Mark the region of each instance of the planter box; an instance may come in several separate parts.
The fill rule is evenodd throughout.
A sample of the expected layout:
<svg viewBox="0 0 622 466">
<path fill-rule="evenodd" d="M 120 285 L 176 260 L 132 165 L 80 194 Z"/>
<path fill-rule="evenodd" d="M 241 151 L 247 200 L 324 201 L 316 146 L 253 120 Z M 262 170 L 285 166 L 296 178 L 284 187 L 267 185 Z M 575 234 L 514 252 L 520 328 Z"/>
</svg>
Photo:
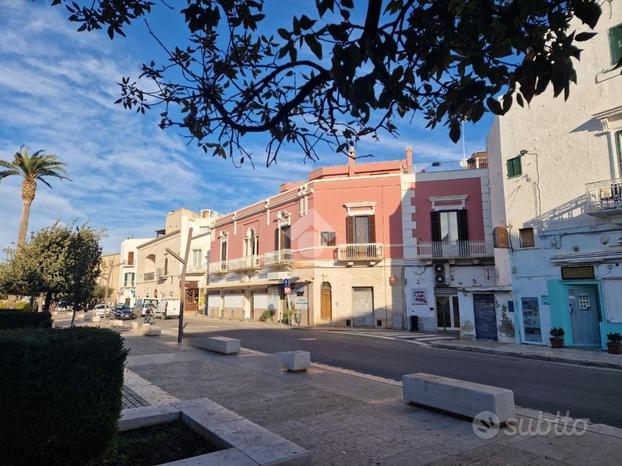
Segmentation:
<svg viewBox="0 0 622 466">
<path fill-rule="evenodd" d="M 193 430 L 214 444 L 224 449 L 216 452 L 172 462 L 166 465 L 184 466 L 199 465 L 205 466 L 216 465 L 228 466 L 283 465 L 311 465 L 311 456 L 308 451 L 296 444 L 273 433 L 206 398 L 182 401 L 164 405 L 124 410 L 119 421 L 119 432 L 180 420 Z"/>
</svg>

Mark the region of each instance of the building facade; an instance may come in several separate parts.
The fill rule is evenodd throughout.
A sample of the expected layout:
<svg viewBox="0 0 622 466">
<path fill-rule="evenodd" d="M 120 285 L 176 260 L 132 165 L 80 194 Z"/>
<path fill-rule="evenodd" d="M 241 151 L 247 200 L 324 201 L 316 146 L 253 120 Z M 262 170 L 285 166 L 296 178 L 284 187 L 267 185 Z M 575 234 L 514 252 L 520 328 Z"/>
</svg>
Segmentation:
<svg viewBox="0 0 622 466">
<path fill-rule="evenodd" d="M 514 107 L 505 115 L 496 119 L 490 131 L 487 142 L 491 182 L 493 223 L 499 235 L 495 256 L 500 284 L 512 284 L 513 297 L 511 302 L 515 315 L 520 342 L 543 345 L 549 344 L 549 332 L 552 327 L 561 327 L 565 330 L 564 343 L 568 346 L 605 348 L 607 333 L 622 331 L 622 75 L 612 67 L 622 56 L 622 0 L 603 3 L 603 13 L 596 28 L 597 36 L 582 44 L 581 60 L 576 62 L 577 84 L 572 87 L 568 101 L 553 97 L 552 91 L 534 98 L 528 108 Z"/>
<path fill-rule="evenodd" d="M 120 269 L 120 253 L 114 253 L 112 254 L 102 255 L 100 262 L 100 274 L 96 281 L 97 285 L 107 289 L 104 300 L 106 304 L 111 305 L 115 303 L 118 290 L 118 285 Z"/>
<path fill-rule="evenodd" d="M 205 209 L 200 212 L 196 212 L 186 209 L 178 209 L 167 214 L 165 228 L 157 231 L 155 238 L 136 246 L 137 256 L 135 299 L 140 300 L 147 299 L 170 299 L 179 300 L 181 292 L 180 287 L 181 263 L 166 250 L 169 249 L 180 257 L 184 256 L 188 239 L 188 232 L 191 227 L 192 232 L 186 276 L 186 284 L 183 297 L 185 305 L 185 311 L 195 312 L 203 306 L 205 297 L 199 291 L 205 287 L 207 280 L 207 260 L 210 246 L 211 230 L 218 214 L 211 210 Z"/>
<path fill-rule="evenodd" d="M 352 152 L 348 165 L 323 167 L 311 172 L 305 181 L 284 184 L 276 195 L 216 219 L 210 257 L 207 312 L 210 316 L 233 319 L 262 319 L 285 320 L 303 325 L 402 328 L 404 324 L 404 314 L 402 276 L 401 175 L 408 171 L 412 155 L 403 160 L 358 164 Z"/>
<path fill-rule="evenodd" d="M 402 175 L 405 298 L 410 330 L 458 332 L 462 338 L 515 341 L 513 313 L 508 312 L 509 287 L 498 285 L 494 262 L 489 183 L 486 153 L 481 151 L 459 164 L 416 164 L 412 173 Z"/>
<path fill-rule="evenodd" d="M 137 267 L 138 260 L 137 247 L 141 244 L 151 240 L 151 238 L 129 238 L 121 242 L 120 253 L 120 267 L 118 279 L 117 295 L 116 302 L 120 304 L 125 304 L 131 307 L 134 306 L 136 295 Z"/>
</svg>

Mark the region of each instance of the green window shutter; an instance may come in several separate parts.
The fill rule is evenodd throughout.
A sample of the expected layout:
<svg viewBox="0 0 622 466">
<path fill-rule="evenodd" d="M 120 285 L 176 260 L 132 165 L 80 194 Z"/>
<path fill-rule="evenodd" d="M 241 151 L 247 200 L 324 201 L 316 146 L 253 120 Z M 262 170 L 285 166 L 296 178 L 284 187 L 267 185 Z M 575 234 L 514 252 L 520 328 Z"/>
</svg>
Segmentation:
<svg viewBox="0 0 622 466">
<path fill-rule="evenodd" d="M 622 23 L 609 29 L 610 48 L 611 54 L 611 59 L 612 65 L 616 65 L 622 58 Z"/>
<path fill-rule="evenodd" d="M 519 157 L 515 157 L 506 161 L 507 173 L 507 177 L 510 178 L 522 175 L 522 171 L 521 158 Z"/>
</svg>

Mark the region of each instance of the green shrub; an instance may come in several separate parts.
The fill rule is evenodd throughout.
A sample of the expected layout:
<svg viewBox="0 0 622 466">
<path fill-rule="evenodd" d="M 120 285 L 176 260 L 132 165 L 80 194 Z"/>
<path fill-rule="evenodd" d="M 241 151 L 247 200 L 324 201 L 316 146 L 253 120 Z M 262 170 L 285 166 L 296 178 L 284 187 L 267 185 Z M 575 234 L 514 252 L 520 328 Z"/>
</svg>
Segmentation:
<svg viewBox="0 0 622 466">
<path fill-rule="evenodd" d="M 52 328 L 52 317 L 50 313 L 38 312 L 31 312 L 16 310 L 0 310 L 0 329 L 34 328 Z"/>
<path fill-rule="evenodd" d="M 84 465 L 99 458 L 110 445 L 115 435 L 121 407 L 121 391 L 123 380 L 123 368 L 127 353 L 120 335 L 108 329 L 90 328 L 72 328 L 68 329 L 30 329 L 0 330 L 0 411 L 2 419 L 0 423 L 0 463 L 15 465 Z"/>
</svg>

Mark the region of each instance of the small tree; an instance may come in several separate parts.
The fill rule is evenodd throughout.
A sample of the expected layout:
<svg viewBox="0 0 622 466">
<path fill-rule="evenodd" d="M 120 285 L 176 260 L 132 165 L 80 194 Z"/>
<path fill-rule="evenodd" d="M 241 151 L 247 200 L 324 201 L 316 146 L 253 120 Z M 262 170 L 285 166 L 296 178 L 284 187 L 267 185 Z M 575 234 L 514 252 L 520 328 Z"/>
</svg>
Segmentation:
<svg viewBox="0 0 622 466">
<path fill-rule="evenodd" d="M 96 282 L 100 272 L 99 265 L 101 258 L 100 233 L 90 228 L 81 229 L 78 227 L 68 241 L 63 273 L 65 284 L 62 297 L 73 307 L 73 312 L 71 325 L 73 326 L 77 310 L 85 309 L 91 301 L 95 290 Z"/>
</svg>

